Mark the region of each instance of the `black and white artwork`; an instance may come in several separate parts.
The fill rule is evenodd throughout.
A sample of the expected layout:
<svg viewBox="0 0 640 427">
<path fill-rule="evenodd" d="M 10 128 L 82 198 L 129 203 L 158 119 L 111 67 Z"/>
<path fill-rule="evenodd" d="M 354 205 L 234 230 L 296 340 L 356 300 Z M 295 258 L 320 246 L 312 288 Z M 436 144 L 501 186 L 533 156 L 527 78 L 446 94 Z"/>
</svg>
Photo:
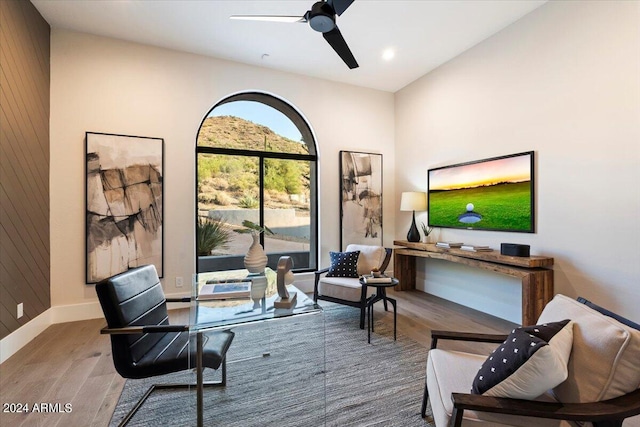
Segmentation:
<svg viewBox="0 0 640 427">
<path fill-rule="evenodd" d="M 163 278 L 163 157 L 164 139 L 86 132 L 86 283 L 91 284 L 137 266 L 154 263 L 159 276 Z"/>
<path fill-rule="evenodd" d="M 378 154 L 346 151 L 340 151 L 340 162 L 341 232 L 341 246 L 343 250 L 349 244 L 382 245 L 382 155 Z"/>
</svg>

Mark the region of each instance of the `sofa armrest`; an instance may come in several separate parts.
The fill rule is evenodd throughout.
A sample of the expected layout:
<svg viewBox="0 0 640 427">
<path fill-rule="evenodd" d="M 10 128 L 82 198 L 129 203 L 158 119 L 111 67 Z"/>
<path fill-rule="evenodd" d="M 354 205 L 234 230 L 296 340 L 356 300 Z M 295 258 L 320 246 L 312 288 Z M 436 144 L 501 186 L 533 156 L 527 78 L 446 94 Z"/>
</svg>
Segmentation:
<svg viewBox="0 0 640 427">
<path fill-rule="evenodd" d="M 476 342 L 497 343 L 501 343 L 505 341 L 508 336 L 507 334 L 486 334 L 462 332 L 433 330 L 431 333 L 432 340 L 431 349 L 436 348 L 438 340 L 441 339 Z"/>
<path fill-rule="evenodd" d="M 640 388 L 628 394 L 601 402 L 579 403 L 544 402 L 504 398 L 458 393 L 452 393 L 452 399 L 454 406 L 450 426 L 456 427 L 461 425 L 464 410 L 468 410 L 542 418 L 558 419 L 572 421 L 602 422 L 620 420 L 640 414 Z"/>
</svg>

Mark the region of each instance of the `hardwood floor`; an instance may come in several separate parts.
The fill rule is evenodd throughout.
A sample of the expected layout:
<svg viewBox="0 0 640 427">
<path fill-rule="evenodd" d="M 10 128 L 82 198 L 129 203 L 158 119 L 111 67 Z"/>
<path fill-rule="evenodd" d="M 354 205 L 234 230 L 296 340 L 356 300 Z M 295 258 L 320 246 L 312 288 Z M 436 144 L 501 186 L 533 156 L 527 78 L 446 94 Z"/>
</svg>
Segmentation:
<svg viewBox="0 0 640 427">
<path fill-rule="evenodd" d="M 103 318 L 53 325 L 0 366 L 0 393 L 3 410 L 0 414 L 0 426 L 107 426 L 125 381 L 116 373 L 112 363 L 109 337 L 100 335 L 99 331 L 105 324 Z M 33 405 L 41 403 L 61 404 L 59 408 L 52 407 L 59 412 L 49 412 L 9 413 L 5 412 L 6 404 L 28 404 L 31 412 Z M 64 412 L 66 403 L 71 403 L 71 412 Z"/>
<path fill-rule="evenodd" d="M 4 406 L 0 416 L 0 426 L 107 426 L 124 385 L 125 380 L 116 373 L 112 361 L 109 337 L 98 333 L 105 324 L 103 318 L 53 325 L 0 366 L 0 400 Z M 514 324 L 418 291 L 390 292 L 389 296 L 398 300 L 398 333 L 406 335 L 425 346 L 425 360 L 430 341 L 431 329 L 505 333 L 510 331 Z M 489 353 L 493 347 L 485 344 L 469 344 L 441 341 L 438 348 L 484 353 Z M 4 413 L 7 404 L 28 404 L 31 411 L 34 404 L 53 404 L 44 407 L 58 412 Z M 384 312 L 382 303 L 376 303 L 375 308 L 375 317 L 389 323 L 393 321 L 393 312 Z M 175 321 L 184 317 L 184 312 L 172 312 L 171 318 Z M 65 404 L 70 404 L 71 412 L 65 412 Z M 363 334 L 363 345 L 366 345 L 366 330 Z"/>
</svg>

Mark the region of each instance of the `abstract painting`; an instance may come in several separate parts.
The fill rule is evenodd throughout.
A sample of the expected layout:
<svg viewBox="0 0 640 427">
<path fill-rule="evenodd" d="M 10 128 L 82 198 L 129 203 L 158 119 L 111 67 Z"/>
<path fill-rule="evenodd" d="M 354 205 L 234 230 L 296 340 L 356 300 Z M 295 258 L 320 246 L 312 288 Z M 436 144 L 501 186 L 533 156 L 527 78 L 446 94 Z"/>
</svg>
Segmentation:
<svg viewBox="0 0 640 427">
<path fill-rule="evenodd" d="M 154 264 L 160 277 L 163 277 L 163 165 L 164 139 L 86 132 L 86 283 L 91 284 L 140 265 Z"/>
<path fill-rule="evenodd" d="M 382 155 L 378 154 L 347 151 L 340 151 L 340 196 L 341 244 L 342 251 L 349 244 L 382 245 Z"/>
</svg>

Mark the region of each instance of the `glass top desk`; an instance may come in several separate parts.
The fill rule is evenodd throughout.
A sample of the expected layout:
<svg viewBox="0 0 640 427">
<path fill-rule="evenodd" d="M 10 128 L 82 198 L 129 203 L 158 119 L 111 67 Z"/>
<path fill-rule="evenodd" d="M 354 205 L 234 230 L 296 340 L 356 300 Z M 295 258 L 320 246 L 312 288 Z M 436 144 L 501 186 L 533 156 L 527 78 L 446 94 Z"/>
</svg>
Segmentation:
<svg viewBox="0 0 640 427">
<path fill-rule="evenodd" d="M 207 331 L 231 329 L 236 326 L 269 321 L 303 315 L 323 315 L 322 308 L 305 294 L 290 284 L 287 288 L 289 294 L 296 293 L 296 304 L 288 309 L 274 308 L 274 303 L 278 297 L 276 284 L 277 278 L 276 273 L 268 267 L 263 274 L 251 274 L 246 270 L 235 270 L 194 274 L 190 307 L 189 327 L 190 333 L 196 335 L 197 354 L 196 363 L 197 387 L 197 414 L 198 426 L 203 426 L 203 384 L 202 351 L 203 339 L 202 334 Z M 221 299 L 199 299 L 200 290 L 207 284 L 228 283 L 243 283 L 251 283 L 249 296 Z"/>
</svg>

